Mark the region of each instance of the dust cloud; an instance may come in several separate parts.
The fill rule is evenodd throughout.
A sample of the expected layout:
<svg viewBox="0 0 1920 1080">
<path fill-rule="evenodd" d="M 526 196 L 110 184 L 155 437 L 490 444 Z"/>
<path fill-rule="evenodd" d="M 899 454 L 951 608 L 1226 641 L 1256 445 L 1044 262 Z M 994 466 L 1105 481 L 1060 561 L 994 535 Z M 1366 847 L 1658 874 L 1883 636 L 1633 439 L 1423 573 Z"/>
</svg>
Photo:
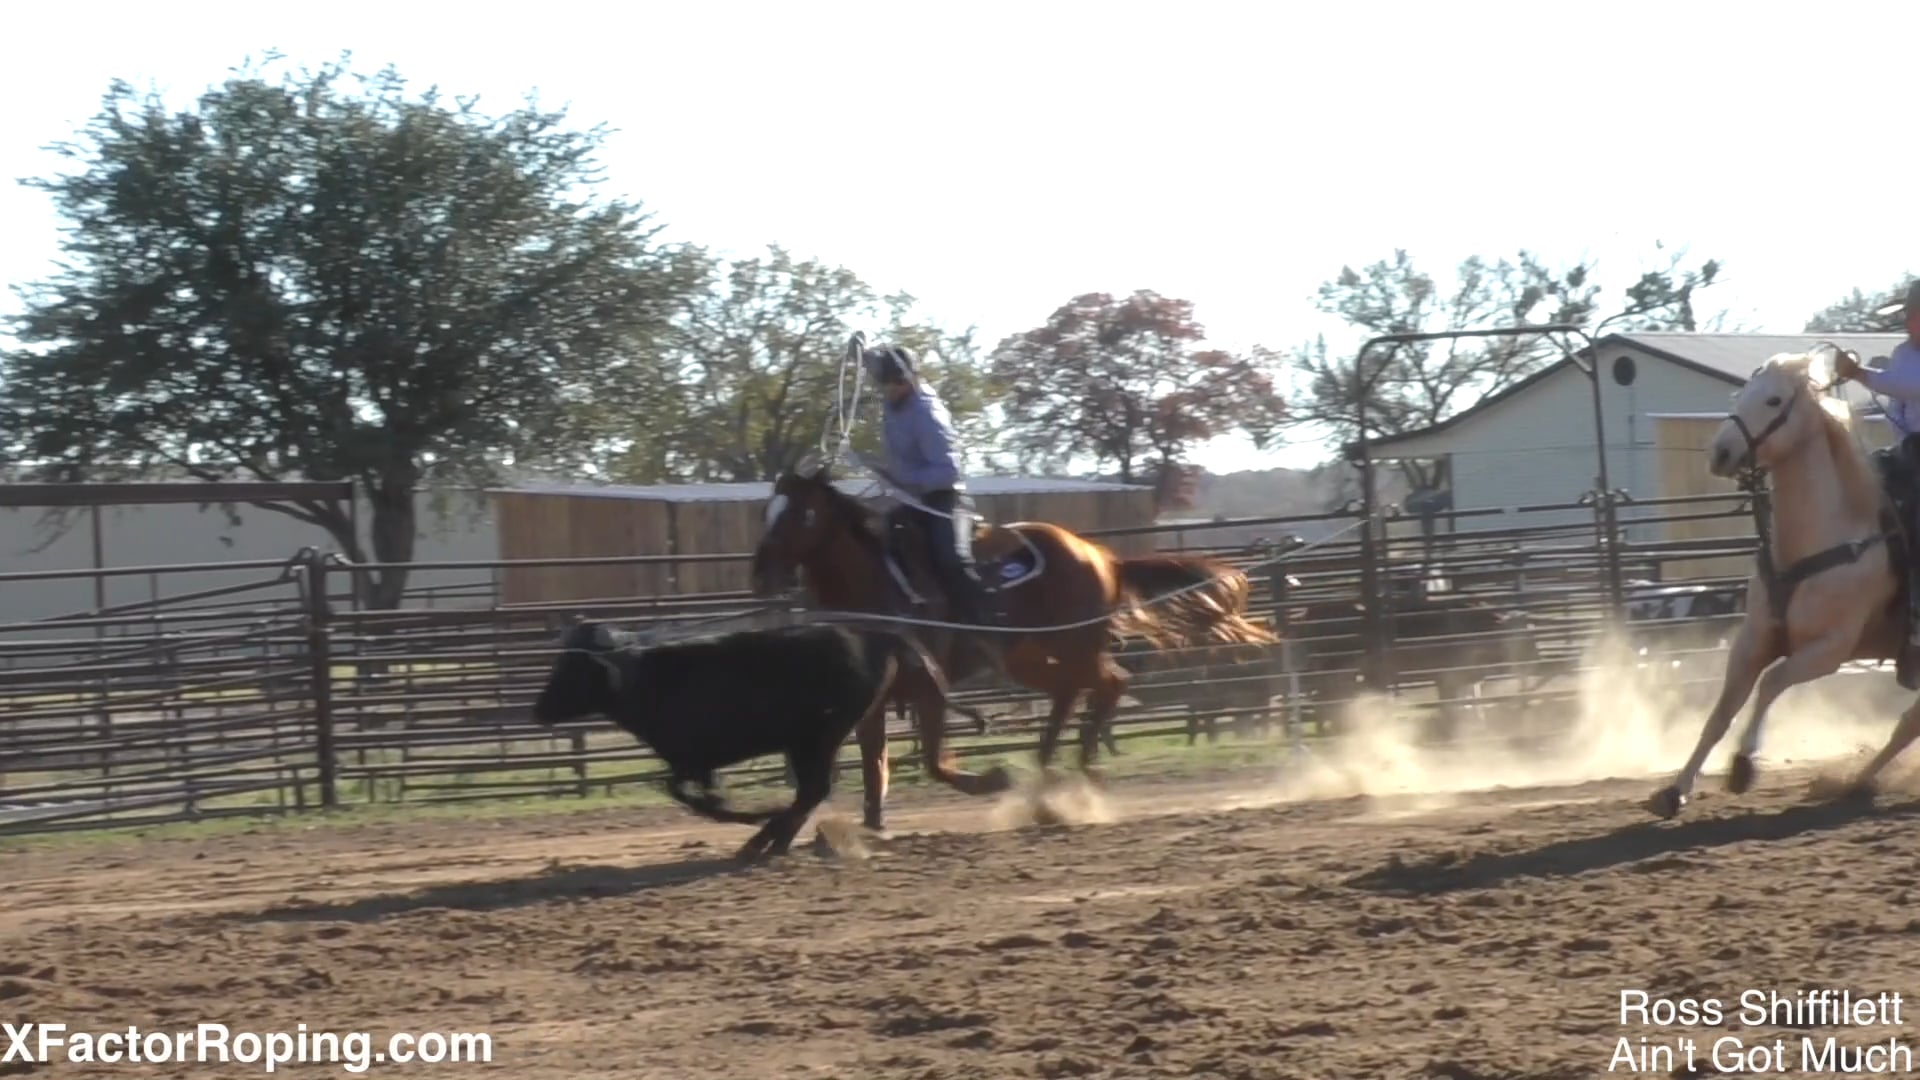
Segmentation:
<svg viewBox="0 0 1920 1080">
<path fill-rule="evenodd" d="M 1118 818 L 1112 802 L 1101 790 L 1080 774 L 1057 774 L 1050 779 L 1038 772 L 1022 779 L 996 802 L 991 814 L 991 824 L 994 829 L 1012 829 L 1030 825 L 1067 824 L 1113 824 Z"/>
<path fill-rule="evenodd" d="M 872 856 L 872 849 L 860 826 L 852 819 L 844 815 L 823 811 L 814 816 L 815 836 L 812 847 L 813 852 L 821 857 L 847 860 L 864 861 Z"/>
<path fill-rule="evenodd" d="M 1678 667 L 1669 659 L 1640 657 L 1611 639 L 1588 649 L 1577 673 L 1548 683 L 1541 693 L 1573 687 L 1575 696 L 1514 707 L 1458 708 L 1453 738 L 1441 744 L 1425 735 L 1436 711 L 1395 704 L 1378 695 L 1357 700 L 1346 715 L 1344 736 L 1308 742 L 1269 787 L 1228 800 L 1234 808 L 1327 798 L 1370 797 L 1377 812 L 1396 814 L 1442 810 L 1468 792 L 1674 775 L 1690 755 L 1718 692 L 1726 655 L 1723 649 L 1694 653 Z M 1820 681 L 1791 688 L 1776 702 L 1767 719 L 1756 763 L 1763 778 L 1769 769 L 1853 759 L 1882 746 L 1910 696 L 1899 690 L 1887 668 L 1845 669 Z M 1709 757 L 1698 789 L 1724 773 L 1752 707 L 1751 697 Z M 1485 684 L 1488 699 L 1513 691 L 1513 685 L 1502 680 Z"/>
</svg>

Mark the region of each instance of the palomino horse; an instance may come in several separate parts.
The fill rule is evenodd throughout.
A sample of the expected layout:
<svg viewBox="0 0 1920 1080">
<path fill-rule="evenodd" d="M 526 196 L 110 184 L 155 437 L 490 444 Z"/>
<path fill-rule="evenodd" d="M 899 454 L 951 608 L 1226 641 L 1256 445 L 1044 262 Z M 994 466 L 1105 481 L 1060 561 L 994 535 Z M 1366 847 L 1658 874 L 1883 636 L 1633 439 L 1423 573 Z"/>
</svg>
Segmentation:
<svg viewBox="0 0 1920 1080">
<path fill-rule="evenodd" d="M 975 552 L 984 576 L 998 587 L 991 595 L 1005 629 L 928 634 L 929 644 L 953 684 L 993 663 L 1014 680 L 1049 696 L 1052 704 L 1037 751 L 1043 771 L 1050 765 L 1067 717 L 1082 692 L 1090 695 L 1081 731 L 1081 770 L 1090 773 L 1100 736 L 1126 689 L 1127 674 L 1110 654 L 1110 634 L 1134 632 L 1160 647 L 1212 644 L 1274 644 L 1279 639 L 1244 615 L 1250 587 L 1246 574 L 1222 561 L 1201 557 L 1146 556 L 1122 559 L 1105 547 L 1048 522 L 977 527 Z M 753 556 L 754 591 L 763 596 L 777 594 L 800 575 L 814 603 L 829 609 L 897 614 L 938 622 L 945 611 L 913 610 L 912 585 L 931 597 L 923 556 L 914 550 L 897 566 L 868 506 L 834 486 L 827 466 L 802 466 L 778 479 L 767 512 L 767 529 Z M 944 742 L 946 699 L 938 682 L 918 670 L 901 673 L 895 695 L 914 710 L 929 773 L 970 796 L 992 794 L 1011 786 L 1004 769 L 983 775 L 958 771 Z M 878 723 L 862 723 L 858 736 L 862 755 L 866 827 L 880 830 L 888 769 L 883 715 Z"/>
<path fill-rule="evenodd" d="M 1889 546 L 1901 541 L 1896 519 L 1870 464 L 1850 438 L 1851 410 L 1845 403 L 1823 395 L 1833 381 L 1833 346 L 1822 346 L 1811 353 L 1773 355 L 1734 396 L 1733 408 L 1709 447 L 1709 469 L 1716 476 L 1733 477 L 1747 470 L 1765 470 L 1773 480 L 1772 528 L 1763 533 L 1757 568 L 1747 583 L 1746 617 L 1731 643 L 1721 691 L 1692 754 L 1673 782 L 1650 797 L 1649 808 L 1663 819 L 1679 813 L 1706 758 L 1757 686 L 1754 710 L 1742 732 L 1726 786 L 1737 795 L 1751 787 L 1766 712 L 1787 688 L 1828 676 L 1848 661 L 1897 659 L 1905 636 L 1905 612 Z M 1876 777 L 1920 732 L 1919 701 L 1903 713 L 1888 742 L 1845 787 L 1849 797 L 1870 794 Z"/>
</svg>

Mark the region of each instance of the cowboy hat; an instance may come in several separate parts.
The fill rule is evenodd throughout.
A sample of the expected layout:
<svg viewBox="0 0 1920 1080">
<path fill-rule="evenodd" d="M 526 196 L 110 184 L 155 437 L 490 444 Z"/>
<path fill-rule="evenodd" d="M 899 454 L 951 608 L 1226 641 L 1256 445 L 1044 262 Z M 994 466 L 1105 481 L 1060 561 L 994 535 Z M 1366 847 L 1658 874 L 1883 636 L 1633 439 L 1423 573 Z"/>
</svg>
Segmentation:
<svg viewBox="0 0 1920 1080">
<path fill-rule="evenodd" d="M 1920 279 L 1909 283 L 1903 300 L 1888 304 L 1876 310 L 1874 315 L 1883 317 L 1906 314 L 1920 307 Z"/>
</svg>

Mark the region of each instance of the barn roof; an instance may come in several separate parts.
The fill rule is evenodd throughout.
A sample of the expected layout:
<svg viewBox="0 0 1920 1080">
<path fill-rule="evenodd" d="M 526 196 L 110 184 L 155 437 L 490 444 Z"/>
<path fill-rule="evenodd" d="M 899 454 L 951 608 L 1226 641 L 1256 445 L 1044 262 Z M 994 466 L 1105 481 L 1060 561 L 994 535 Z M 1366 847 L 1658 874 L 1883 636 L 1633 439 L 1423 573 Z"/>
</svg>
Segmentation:
<svg viewBox="0 0 1920 1080">
<path fill-rule="evenodd" d="M 1593 351 L 1623 345 L 1739 387 L 1759 365 L 1776 353 L 1805 351 L 1822 342 L 1830 342 L 1859 353 L 1863 362 L 1876 367 L 1905 337 L 1898 333 L 1770 334 L 1673 332 L 1648 332 L 1613 333 L 1599 339 L 1592 350 L 1582 350 L 1580 356 L 1587 359 Z M 1449 430 L 1497 404 L 1518 395 L 1573 364 L 1564 358 L 1432 426 L 1370 440 L 1370 448 L 1378 449 L 1431 436 Z M 1870 397 L 1850 384 L 1842 391 L 1855 408 L 1871 409 Z M 1343 458 L 1352 458 L 1355 446 L 1343 446 Z"/>
<path fill-rule="evenodd" d="M 676 502 L 732 502 L 761 501 L 772 497 L 771 482 L 640 485 L 613 485 L 526 483 L 506 488 L 492 489 L 491 493 L 544 494 Z M 1068 478 L 983 476 L 967 478 L 968 493 L 976 495 L 1002 495 L 1117 492 L 1151 490 L 1147 486 Z M 857 497 L 867 492 L 872 482 L 862 476 L 835 480 L 837 488 Z"/>
<path fill-rule="evenodd" d="M 1735 385 L 1744 383 L 1757 367 L 1775 353 L 1804 352 L 1821 342 L 1831 342 L 1858 353 L 1865 364 L 1886 357 L 1905 337 L 1898 333 L 1766 334 L 1665 332 L 1637 332 L 1611 335 L 1599 344 L 1620 339 L 1662 358 L 1726 380 Z"/>
</svg>

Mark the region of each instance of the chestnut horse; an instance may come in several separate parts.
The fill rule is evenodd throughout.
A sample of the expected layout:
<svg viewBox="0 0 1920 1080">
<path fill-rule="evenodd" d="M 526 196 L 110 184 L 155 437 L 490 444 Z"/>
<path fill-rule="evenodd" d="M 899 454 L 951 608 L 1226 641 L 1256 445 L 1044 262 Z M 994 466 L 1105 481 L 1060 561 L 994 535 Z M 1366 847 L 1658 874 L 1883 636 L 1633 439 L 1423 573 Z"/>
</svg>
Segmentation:
<svg viewBox="0 0 1920 1080">
<path fill-rule="evenodd" d="M 1134 633 L 1159 647 L 1277 643 L 1277 637 L 1244 616 L 1251 585 L 1243 572 L 1217 558 L 1158 556 L 1126 558 L 1054 524 L 1024 523 L 976 528 L 975 555 L 1000 617 L 999 628 L 956 632 L 920 630 L 952 684 L 991 666 L 1052 700 L 1037 752 L 1043 772 L 1050 766 L 1068 714 L 1082 693 L 1090 695 L 1080 731 L 1080 765 L 1091 778 L 1099 740 L 1127 686 L 1127 673 L 1109 653 L 1112 635 Z M 924 557 L 913 551 L 896 565 L 872 509 L 834 486 L 828 466 L 802 466 L 778 478 L 767 511 L 767 528 L 752 558 L 753 590 L 762 597 L 780 593 L 801 577 L 814 604 L 833 610 L 892 614 L 940 622 L 945 605 L 916 607 L 913 593 L 936 598 Z M 983 775 L 958 770 L 945 743 L 946 691 L 917 669 L 896 680 L 895 700 L 912 707 L 930 775 L 970 796 L 1006 791 L 1011 781 L 1002 768 Z M 858 728 L 865 789 L 865 826 L 880 830 L 888 770 L 884 714 Z"/>
<path fill-rule="evenodd" d="M 1709 469 L 1715 476 L 1732 477 L 1746 470 L 1763 470 L 1773 477 L 1773 516 L 1747 587 L 1746 616 L 1729 648 L 1721 693 L 1703 727 L 1695 749 L 1672 783 L 1651 795 L 1648 809 L 1666 819 L 1679 813 L 1710 751 L 1752 693 L 1754 710 L 1742 732 L 1726 787 L 1736 795 L 1750 788 L 1764 721 L 1771 704 L 1788 688 L 1832 674 L 1852 660 L 1897 660 L 1905 637 L 1905 611 L 1890 549 L 1903 538 L 1872 467 L 1850 438 L 1851 409 L 1843 402 L 1821 396 L 1833 381 L 1831 345 L 1807 353 L 1774 355 L 1747 380 L 1709 447 Z M 1880 771 L 1920 734 L 1919 701 L 1903 712 L 1887 743 L 1844 787 L 1845 796 L 1869 795 Z"/>
</svg>

